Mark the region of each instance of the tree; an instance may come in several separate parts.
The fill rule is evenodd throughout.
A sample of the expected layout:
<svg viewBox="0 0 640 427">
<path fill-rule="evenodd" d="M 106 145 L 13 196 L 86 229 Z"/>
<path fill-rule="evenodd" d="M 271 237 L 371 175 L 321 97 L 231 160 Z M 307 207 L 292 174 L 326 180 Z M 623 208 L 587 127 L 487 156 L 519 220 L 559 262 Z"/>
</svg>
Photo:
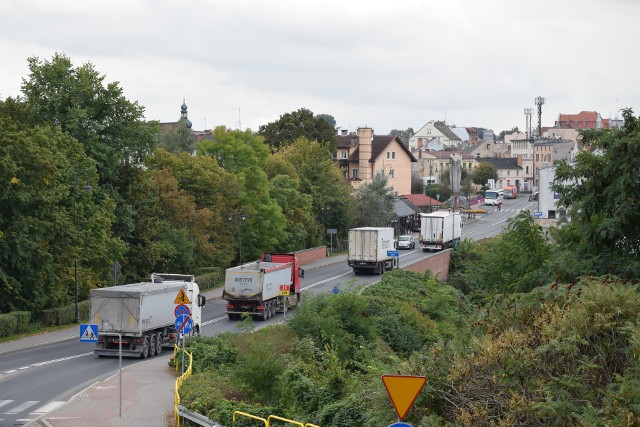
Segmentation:
<svg viewBox="0 0 640 427">
<path fill-rule="evenodd" d="M 640 272 L 640 184 L 640 120 L 633 115 L 632 109 L 624 109 L 623 114 L 625 122 L 621 130 L 597 130 L 583 132 L 583 145 L 591 148 L 578 153 L 573 164 L 561 161 L 557 166 L 552 189 L 560 195 L 558 205 L 566 208 L 571 222 L 558 233 L 561 245 L 579 258 L 590 260 L 594 271 L 605 273 L 613 272 L 626 277 L 637 277 Z"/>
<path fill-rule="evenodd" d="M 383 171 L 378 171 L 371 181 L 363 184 L 356 190 L 356 201 L 358 213 L 358 226 L 382 227 L 388 227 L 395 217 L 394 206 L 394 202 L 395 198 L 392 187 L 387 186 L 388 180 Z"/>
<path fill-rule="evenodd" d="M 158 136 L 157 148 L 162 148 L 172 153 L 177 154 L 184 152 L 191 154 L 195 151 L 195 147 L 197 140 L 191 133 L 191 130 L 184 125 L 184 119 L 180 119 L 177 126 L 161 130 Z"/>
<path fill-rule="evenodd" d="M 190 240 L 195 243 L 190 271 L 196 271 L 200 268 L 214 265 L 225 266 L 232 261 L 236 247 L 237 234 L 233 234 L 233 228 L 229 226 L 228 216 L 229 212 L 228 206 L 238 206 L 238 183 L 234 175 L 220 167 L 215 159 L 207 156 L 195 156 L 185 153 L 174 155 L 163 150 L 156 150 L 153 156 L 148 157 L 145 163 L 151 173 L 151 188 L 136 198 L 142 200 L 145 194 L 158 194 L 155 202 L 144 201 L 140 204 L 148 209 L 142 217 L 142 225 L 150 223 L 149 218 L 157 218 L 163 220 L 173 219 L 169 224 L 173 227 L 185 229 Z M 170 207 L 181 201 L 183 206 L 179 208 Z M 182 211 L 188 217 L 184 218 L 176 215 Z M 141 248 L 143 244 L 137 243 L 133 248 Z M 176 214 L 165 212 L 171 208 Z M 135 235 L 148 235 L 144 231 Z M 159 190 L 154 192 L 153 187 Z"/>
<path fill-rule="evenodd" d="M 471 175 L 472 182 L 478 185 L 485 186 L 490 179 L 496 180 L 498 179 L 498 175 L 496 167 L 492 163 L 484 162 L 480 161 L 478 165 L 474 170 Z"/>
<path fill-rule="evenodd" d="M 336 128 L 336 122 L 335 118 L 331 115 L 327 114 L 317 114 L 315 117 L 323 120 L 330 126 L 334 129 Z"/>
<path fill-rule="evenodd" d="M 133 228 L 135 214 L 130 204 L 123 196 L 141 171 L 140 166 L 146 156 L 152 152 L 156 141 L 157 123 L 144 121 L 144 108 L 137 103 L 127 100 L 117 82 L 105 84 L 105 76 L 98 74 L 91 62 L 75 68 L 67 55 L 55 53 L 51 61 L 42 61 L 36 57 L 28 58 L 29 75 L 22 83 L 25 102 L 34 114 L 43 123 L 58 127 L 81 143 L 85 154 L 95 161 L 101 189 L 117 202 L 116 213 L 117 222 L 114 226 L 114 233 L 122 239 L 128 239 Z"/>
<path fill-rule="evenodd" d="M 504 130 L 499 133 L 499 139 L 504 139 L 505 135 L 519 132 L 519 128 L 516 126 L 509 130 Z"/>
<path fill-rule="evenodd" d="M 281 115 L 277 121 L 260 126 L 259 130 L 259 134 L 264 137 L 265 143 L 274 150 L 291 144 L 295 141 L 302 137 L 310 141 L 315 141 L 327 146 L 331 153 L 335 152 L 335 129 L 324 119 L 314 115 L 309 109 L 302 108 L 294 112 Z"/>
<path fill-rule="evenodd" d="M 405 130 L 392 129 L 389 133 L 390 135 L 399 137 L 405 144 L 407 144 L 409 139 L 415 134 L 414 129 L 410 127 Z"/>
<path fill-rule="evenodd" d="M 419 172 L 417 171 L 412 171 L 411 178 L 411 193 L 414 194 L 423 194 L 425 185 L 421 176 Z"/>
<path fill-rule="evenodd" d="M 282 242 L 286 240 L 286 219 L 281 208 L 276 201 L 271 198 L 268 177 L 264 170 L 264 166 L 269 153 L 269 149 L 261 136 L 254 135 L 251 131 L 228 130 L 221 126 L 215 129 L 213 133 L 215 142 L 204 140 L 199 143 L 196 150 L 198 154 L 212 157 L 217 160 L 221 167 L 235 176 L 238 186 L 237 204 L 227 204 L 227 213 L 231 219 L 229 226 L 240 237 L 240 243 L 244 260 L 259 258 L 261 253 L 273 251 Z M 246 220 L 242 222 L 237 217 L 241 214 L 245 215 Z"/>
<path fill-rule="evenodd" d="M 110 265 L 122 256 L 125 250 L 123 242 L 111 234 L 111 228 L 115 220 L 113 200 L 98 187 L 95 162 L 84 154 L 80 143 L 60 130 L 46 126 L 31 126 L 21 120 L 31 116 L 26 105 L 12 104 L 10 109 L 0 108 L 0 166 L 0 291 L 5 296 L 0 303 L 0 311 L 41 309 L 71 303 L 74 299 L 74 261 L 78 265 L 79 298 L 86 298 L 89 288 L 94 286 L 107 276 Z M 91 185 L 91 192 L 82 191 L 86 183 Z M 18 113 L 15 121 L 11 111 Z"/>
<path fill-rule="evenodd" d="M 339 237 L 346 236 L 347 230 L 354 224 L 355 210 L 354 199 L 352 193 L 352 189 L 337 165 L 332 159 L 330 151 L 323 145 L 317 142 L 308 140 L 304 138 L 300 138 L 292 144 L 277 152 L 276 157 L 281 157 L 294 167 L 300 181 L 300 192 L 311 196 L 313 201 L 312 210 L 318 225 L 317 229 L 319 234 L 314 236 L 316 242 L 329 241 L 323 228 L 334 228 L 338 230 Z"/>
</svg>

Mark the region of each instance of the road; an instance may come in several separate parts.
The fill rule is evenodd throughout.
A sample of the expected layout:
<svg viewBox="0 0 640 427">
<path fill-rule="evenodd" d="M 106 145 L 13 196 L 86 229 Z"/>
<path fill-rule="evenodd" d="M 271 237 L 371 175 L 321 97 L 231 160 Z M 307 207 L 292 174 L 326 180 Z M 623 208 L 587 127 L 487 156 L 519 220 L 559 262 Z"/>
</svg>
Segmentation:
<svg viewBox="0 0 640 427">
<path fill-rule="evenodd" d="M 118 358 L 99 358 L 92 353 L 92 343 L 79 343 L 79 338 L 39 346 L 8 353 L 0 354 L 0 426 L 22 425 L 32 419 L 49 412 L 68 401 L 71 397 L 88 386 L 117 372 Z M 378 280 L 378 275 L 354 275 L 345 260 L 306 271 L 302 284 L 304 292 L 314 294 L 330 291 L 336 286 L 341 290 L 353 285 L 368 284 Z M 537 202 L 528 202 L 526 196 L 515 200 L 505 200 L 501 212 L 490 206 L 484 207 L 489 213 L 477 215 L 477 219 L 464 227 L 462 237 L 477 240 L 498 235 L 509 218 L 513 217 L 522 209 L 533 210 Z M 237 331 L 238 322 L 227 320 L 225 303 L 220 300 L 210 300 L 204 310 L 202 335 L 213 336 L 225 331 Z M 433 255 L 417 249 L 401 251 L 400 266 Z M 260 327 L 283 320 L 283 314 L 279 314 L 264 322 L 256 322 L 256 326 Z M 137 359 L 124 358 L 122 367 L 135 363 L 144 363 Z M 170 352 L 166 350 L 159 356 L 168 359 Z"/>
</svg>

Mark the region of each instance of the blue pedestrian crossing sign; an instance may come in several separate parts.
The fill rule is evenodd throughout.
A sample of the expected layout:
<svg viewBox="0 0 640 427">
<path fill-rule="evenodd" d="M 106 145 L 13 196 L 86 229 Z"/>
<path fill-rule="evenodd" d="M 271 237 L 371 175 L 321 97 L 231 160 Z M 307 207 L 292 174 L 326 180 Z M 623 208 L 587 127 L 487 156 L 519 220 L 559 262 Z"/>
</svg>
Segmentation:
<svg viewBox="0 0 640 427">
<path fill-rule="evenodd" d="M 94 343 L 98 342 L 98 324 L 80 324 L 80 342 L 90 342 Z"/>
</svg>

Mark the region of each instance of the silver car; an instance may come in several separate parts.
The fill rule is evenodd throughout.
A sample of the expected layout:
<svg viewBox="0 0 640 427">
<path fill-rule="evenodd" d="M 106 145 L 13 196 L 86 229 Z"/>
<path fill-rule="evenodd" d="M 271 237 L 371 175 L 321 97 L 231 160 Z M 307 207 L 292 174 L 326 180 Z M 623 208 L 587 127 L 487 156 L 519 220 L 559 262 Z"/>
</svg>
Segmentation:
<svg viewBox="0 0 640 427">
<path fill-rule="evenodd" d="M 397 248 L 400 249 L 415 249 L 415 241 L 413 237 L 409 235 L 400 235 L 398 239 Z"/>
</svg>

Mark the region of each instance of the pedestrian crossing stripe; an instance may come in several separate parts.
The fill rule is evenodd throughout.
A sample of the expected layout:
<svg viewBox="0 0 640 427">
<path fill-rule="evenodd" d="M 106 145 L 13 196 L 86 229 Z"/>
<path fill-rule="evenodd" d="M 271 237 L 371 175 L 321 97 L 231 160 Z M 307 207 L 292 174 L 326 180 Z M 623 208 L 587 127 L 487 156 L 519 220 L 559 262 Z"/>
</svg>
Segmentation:
<svg viewBox="0 0 640 427">
<path fill-rule="evenodd" d="M 178 294 L 175 299 L 174 304 L 189 304 L 191 303 L 184 289 L 180 289 L 179 293 Z"/>
<path fill-rule="evenodd" d="M 98 324 L 80 324 L 80 342 L 98 342 Z"/>
</svg>

